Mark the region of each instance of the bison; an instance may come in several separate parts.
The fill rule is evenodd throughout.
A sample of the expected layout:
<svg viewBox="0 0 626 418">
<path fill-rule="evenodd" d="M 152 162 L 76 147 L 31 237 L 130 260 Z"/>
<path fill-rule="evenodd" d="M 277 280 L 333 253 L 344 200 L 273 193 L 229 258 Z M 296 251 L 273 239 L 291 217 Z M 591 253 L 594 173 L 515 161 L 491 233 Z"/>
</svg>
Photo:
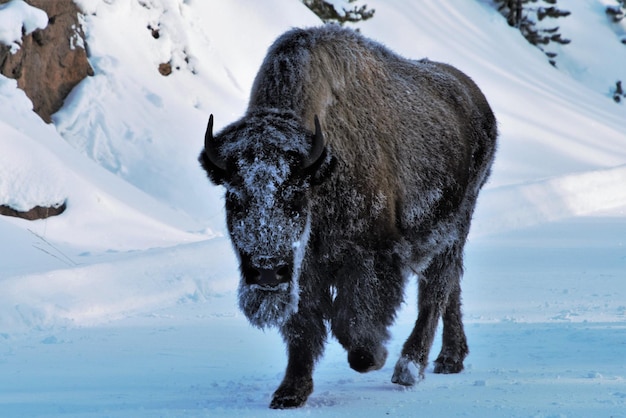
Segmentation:
<svg viewBox="0 0 626 418">
<path fill-rule="evenodd" d="M 497 132 L 495 118 L 485 98 L 473 80 L 452 66 L 427 60 L 408 60 L 352 30 L 331 25 L 287 31 L 272 44 L 254 81 L 246 114 L 214 135 L 211 114 L 199 160 L 212 183 L 225 186 L 226 225 L 240 265 L 239 306 L 254 327 L 278 327 L 287 346 L 288 360 L 284 379 L 272 397 L 270 408 L 301 407 L 313 390 L 312 371 L 322 354 L 329 329 L 347 352 L 349 366 L 360 373 L 380 369 L 386 361 L 390 326 L 403 299 L 404 287 L 410 275 L 418 278 L 418 318 L 395 366 L 391 382 L 409 386 L 423 378 L 438 321 L 443 317 L 443 344 L 434 366 L 434 373 L 460 373 L 468 348 L 462 322 L 460 280 L 463 268 L 463 250 L 477 196 L 488 177 L 495 153 Z"/>
</svg>

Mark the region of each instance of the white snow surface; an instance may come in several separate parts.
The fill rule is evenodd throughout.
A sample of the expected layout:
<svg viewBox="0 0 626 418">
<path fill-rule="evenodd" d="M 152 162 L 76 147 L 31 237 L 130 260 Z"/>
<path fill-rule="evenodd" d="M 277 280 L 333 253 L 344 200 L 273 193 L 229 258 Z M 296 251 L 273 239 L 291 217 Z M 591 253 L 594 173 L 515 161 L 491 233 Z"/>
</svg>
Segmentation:
<svg viewBox="0 0 626 418">
<path fill-rule="evenodd" d="M 38 29 L 44 29 L 48 23 L 48 16 L 44 11 L 31 6 L 22 0 L 12 0 L 7 3 L 0 5 L 0 44 L 11 46 L 12 53 L 15 53 L 20 47 L 19 43 L 23 33 L 29 34 Z"/>
<path fill-rule="evenodd" d="M 94 76 L 83 81 L 72 93 L 49 126 L 40 120 L 14 81 L 0 76 L 0 202 L 20 209 L 67 200 L 67 211 L 60 216 L 32 222 L 0 216 L 0 417 L 359 416 L 518 416 L 551 417 L 626 416 L 626 107 L 614 103 L 600 86 L 613 84 L 616 68 L 626 68 L 626 53 L 611 55 L 612 64 L 599 62 L 584 49 L 607 42 L 603 0 L 571 0 L 572 15 L 560 22 L 573 42 L 559 51 L 558 70 L 485 2 L 448 0 L 370 1 L 375 17 L 358 25 L 362 32 L 405 56 L 450 62 L 471 76 L 483 90 L 499 119 L 500 143 L 492 177 L 480 198 L 465 255 L 464 314 L 470 349 L 465 371 L 457 375 L 435 375 L 429 367 L 425 380 L 409 390 L 390 384 L 393 365 L 416 319 L 416 287 L 413 279 L 388 345 L 390 357 L 383 370 L 361 375 L 349 369 L 344 351 L 332 338 L 314 374 L 315 391 L 302 409 L 280 413 L 266 409 L 287 362 L 280 336 L 273 329 L 262 332 L 250 326 L 237 307 L 238 264 L 225 233 L 222 189 L 210 186 L 197 161 L 209 113 L 215 114 L 216 130 L 242 115 L 252 81 L 270 43 L 290 27 L 318 25 L 320 21 L 297 0 L 244 1 L 192 0 L 80 0 Z M 19 14 L 9 20 L 6 10 L 24 2 L 14 1 L 0 10 L 0 28 L 21 26 L 30 20 Z M 157 66 L 170 61 L 173 73 L 162 77 Z M 440 342 L 436 341 L 431 354 L 436 357 Z"/>
</svg>

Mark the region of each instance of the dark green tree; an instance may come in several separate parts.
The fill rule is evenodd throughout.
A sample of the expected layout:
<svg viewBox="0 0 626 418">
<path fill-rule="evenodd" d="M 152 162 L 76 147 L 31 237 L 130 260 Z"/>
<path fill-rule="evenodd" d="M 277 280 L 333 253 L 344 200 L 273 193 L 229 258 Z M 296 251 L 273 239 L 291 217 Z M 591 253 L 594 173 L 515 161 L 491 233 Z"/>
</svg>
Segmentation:
<svg viewBox="0 0 626 418">
<path fill-rule="evenodd" d="M 367 8 L 367 5 L 357 6 L 356 5 L 350 9 L 343 8 L 339 12 L 332 3 L 322 0 L 301 0 L 304 4 L 326 23 L 338 23 L 342 25 L 347 22 L 357 22 L 369 19 L 373 17 L 375 10 Z M 346 0 L 350 3 L 353 3 L 358 0 Z"/>
<path fill-rule="evenodd" d="M 611 5 L 606 7 L 606 13 L 612 23 L 615 24 L 616 32 L 622 37 L 621 42 L 626 45 L 626 37 L 624 37 L 624 32 L 623 27 L 619 28 L 619 25 L 626 15 L 626 0 L 616 0 L 617 5 Z"/>
<path fill-rule="evenodd" d="M 499 12 L 506 18 L 509 25 L 518 28 L 524 37 L 532 44 L 536 46 L 544 52 L 552 65 L 556 64 L 555 58 L 557 54 L 546 50 L 546 46 L 553 42 L 561 44 L 567 44 L 572 42 L 568 39 L 563 38 L 559 32 L 559 27 L 550 25 L 545 27 L 544 19 L 555 19 L 565 17 L 571 14 L 571 12 L 562 10 L 556 6 L 557 0 L 493 0 Z"/>
<path fill-rule="evenodd" d="M 626 98 L 626 94 L 623 89 L 621 80 L 617 80 L 615 87 L 612 91 L 613 99 L 616 103 L 621 103 L 622 99 Z"/>
<path fill-rule="evenodd" d="M 615 0 L 617 4 L 607 6 L 605 10 L 608 17 L 616 33 L 621 39 L 621 43 L 626 45 L 626 38 L 624 35 L 624 30 L 621 24 L 622 20 L 626 17 L 626 0 Z M 621 103 L 626 97 L 626 93 L 622 85 L 622 81 L 618 80 L 615 85 L 611 90 L 611 92 L 613 99 L 616 103 Z"/>
<path fill-rule="evenodd" d="M 626 15 L 626 0 L 616 0 L 617 5 L 609 6 L 606 7 L 606 13 L 611 19 L 614 23 L 619 23 Z"/>
</svg>

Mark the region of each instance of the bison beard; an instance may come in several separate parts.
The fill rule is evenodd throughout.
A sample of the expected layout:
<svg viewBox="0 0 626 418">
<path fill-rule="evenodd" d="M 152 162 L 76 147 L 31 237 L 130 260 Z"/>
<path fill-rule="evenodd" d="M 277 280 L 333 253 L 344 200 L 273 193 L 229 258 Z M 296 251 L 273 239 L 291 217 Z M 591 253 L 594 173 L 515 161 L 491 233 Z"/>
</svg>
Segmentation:
<svg viewBox="0 0 626 418">
<path fill-rule="evenodd" d="M 198 159 L 212 182 L 226 187 L 226 212 L 228 231 L 240 263 L 239 306 L 254 327 L 278 327 L 287 346 L 288 361 L 284 379 L 272 397 L 271 408 L 301 407 L 313 390 L 313 368 L 323 351 L 329 329 L 345 349 L 350 367 L 361 373 L 383 368 L 390 327 L 403 300 L 404 288 L 409 276 L 418 276 L 418 317 L 395 366 L 391 382 L 408 386 L 423 379 L 439 319 L 443 319 L 442 348 L 434 364 L 434 373 L 459 373 L 469 352 L 462 323 L 460 282 L 463 269 L 463 250 L 479 191 L 488 178 L 495 153 L 497 133 L 496 120 L 483 94 L 469 77 L 449 65 L 423 60 L 408 60 L 351 30 L 329 25 L 318 28 L 291 30 L 280 37 L 270 48 L 255 80 L 246 114 L 213 137 L 213 116 L 209 117 L 204 148 Z"/>
<path fill-rule="evenodd" d="M 297 311 L 298 299 L 298 288 L 297 283 L 282 283 L 274 288 L 268 288 L 257 284 L 248 285 L 243 278 L 238 289 L 239 306 L 251 324 L 259 328 L 275 326 L 281 326 L 293 313 Z"/>
<path fill-rule="evenodd" d="M 294 256 L 293 262 L 294 266 L 290 281 L 271 287 L 255 284 L 248 284 L 246 279 L 242 274 L 238 290 L 239 306 L 252 325 L 262 329 L 273 326 L 282 327 L 285 323 L 298 309 L 300 295 L 299 278 L 303 259 L 310 232 L 310 220 L 307 220 L 305 228 L 300 239 L 292 244 Z"/>
</svg>

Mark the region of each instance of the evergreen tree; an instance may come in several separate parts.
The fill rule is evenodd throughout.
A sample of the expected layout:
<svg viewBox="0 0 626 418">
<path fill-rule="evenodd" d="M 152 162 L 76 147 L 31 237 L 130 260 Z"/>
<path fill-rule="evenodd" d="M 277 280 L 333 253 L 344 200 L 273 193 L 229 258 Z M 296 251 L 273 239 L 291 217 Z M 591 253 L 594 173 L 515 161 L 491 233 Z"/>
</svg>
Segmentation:
<svg viewBox="0 0 626 418">
<path fill-rule="evenodd" d="M 619 26 L 621 22 L 626 16 L 626 0 L 616 0 L 617 5 L 609 6 L 606 7 L 606 13 L 610 20 L 617 26 Z M 626 37 L 623 37 L 622 36 L 621 42 L 626 45 Z M 617 32 L 621 32 L 623 36 L 623 25 L 622 29 L 618 29 Z"/>
<path fill-rule="evenodd" d="M 615 0 L 619 4 L 612 6 L 607 6 L 606 11 L 607 15 L 609 15 L 611 19 L 614 23 L 619 23 L 626 15 L 626 0 Z"/>
<path fill-rule="evenodd" d="M 554 19 L 564 17 L 570 15 L 570 12 L 561 10 L 556 6 L 557 0 L 493 0 L 499 11 L 506 18 L 509 25 L 518 28 L 524 37 L 532 44 L 536 46 L 548 56 L 550 64 L 555 65 L 555 61 L 556 53 L 547 51 L 545 48 L 549 43 L 554 42 L 561 44 L 567 44 L 571 42 L 569 39 L 564 39 L 558 31 L 560 27 L 544 27 L 538 23 L 545 21 L 544 19 Z"/>
<path fill-rule="evenodd" d="M 367 20 L 373 17 L 375 10 L 372 9 L 368 10 L 366 5 L 359 6 L 355 5 L 352 9 L 347 9 L 342 7 L 341 11 L 336 10 L 335 5 L 336 2 L 320 0 L 301 0 L 304 4 L 326 23 L 338 23 L 342 25 L 347 22 L 358 22 L 363 20 Z M 358 0 L 347 0 L 347 3 L 353 3 Z"/>
<path fill-rule="evenodd" d="M 624 97 L 625 98 L 626 98 L 626 94 L 623 89 L 621 80 L 620 80 L 616 82 L 616 85 L 612 92 L 613 98 L 616 103 L 620 103 Z"/>
<path fill-rule="evenodd" d="M 610 5 L 606 7 L 606 13 L 609 18 L 616 33 L 621 39 L 621 43 L 626 45 L 626 37 L 624 37 L 624 30 L 622 21 L 626 15 L 626 0 L 616 0 L 617 5 Z M 614 101 L 617 103 L 621 103 L 623 99 L 626 99 L 626 93 L 622 85 L 622 81 L 618 80 L 615 84 L 615 87 L 610 90 Z"/>
</svg>

